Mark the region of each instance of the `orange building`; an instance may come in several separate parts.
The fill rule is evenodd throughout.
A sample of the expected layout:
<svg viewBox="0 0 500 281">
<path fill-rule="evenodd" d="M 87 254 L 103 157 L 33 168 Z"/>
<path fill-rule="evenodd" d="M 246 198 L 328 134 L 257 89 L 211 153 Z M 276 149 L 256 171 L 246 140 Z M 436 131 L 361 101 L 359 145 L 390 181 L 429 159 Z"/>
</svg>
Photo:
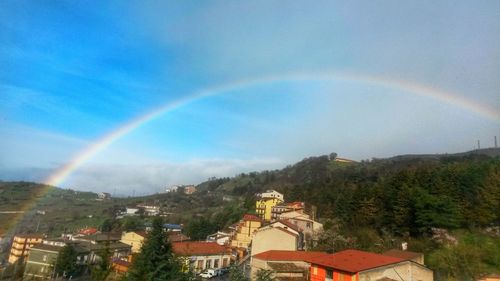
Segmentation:
<svg viewBox="0 0 500 281">
<path fill-rule="evenodd" d="M 18 234 L 14 236 L 14 237 L 8 261 L 11 265 L 20 259 L 24 262 L 26 257 L 27 257 L 29 252 L 30 248 L 37 244 L 42 243 L 43 235 L 39 234 Z"/>
<path fill-rule="evenodd" d="M 381 280 L 412 280 L 433 281 L 433 271 L 422 265 L 416 262 L 395 257 L 378 254 L 356 250 L 346 250 L 334 254 L 315 257 L 310 260 L 311 265 L 310 270 L 310 281 L 358 281 Z"/>
</svg>

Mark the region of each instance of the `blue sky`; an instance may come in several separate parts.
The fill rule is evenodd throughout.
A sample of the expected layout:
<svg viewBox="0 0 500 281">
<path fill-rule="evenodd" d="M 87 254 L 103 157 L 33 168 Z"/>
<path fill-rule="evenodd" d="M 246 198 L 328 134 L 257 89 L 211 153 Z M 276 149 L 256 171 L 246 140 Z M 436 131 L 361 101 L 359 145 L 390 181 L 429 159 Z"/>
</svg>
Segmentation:
<svg viewBox="0 0 500 281">
<path fill-rule="evenodd" d="M 111 191 L 127 194 L 133 189 L 146 193 L 159 191 L 170 185 L 196 183 L 213 176 L 231 176 L 242 172 L 280 168 L 309 156 L 336 152 L 342 156 L 358 160 L 408 153 L 450 153 L 473 149 L 477 138 L 482 141 L 483 147 L 492 146 L 494 134 L 500 136 L 500 122 L 462 108 L 404 91 L 360 81 L 284 81 L 260 82 L 271 76 L 323 73 L 346 73 L 423 84 L 500 111 L 500 1 L 415 1 L 404 3 L 397 1 L 190 1 L 8 1 L 0 2 L 0 179 L 41 181 L 90 145 L 122 125 L 165 104 L 190 95 L 199 90 L 241 81 L 254 81 L 248 85 L 190 102 L 147 123 L 117 141 L 79 168 L 61 186 L 79 189 Z"/>
</svg>

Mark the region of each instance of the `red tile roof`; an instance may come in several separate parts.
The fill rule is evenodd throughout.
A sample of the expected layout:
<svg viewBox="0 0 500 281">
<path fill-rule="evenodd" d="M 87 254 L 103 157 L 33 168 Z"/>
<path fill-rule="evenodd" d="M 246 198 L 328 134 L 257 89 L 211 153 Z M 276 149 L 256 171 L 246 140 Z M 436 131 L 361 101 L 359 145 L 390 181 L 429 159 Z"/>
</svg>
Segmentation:
<svg viewBox="0 0 500 281">
<path fill-rule="evenodd" d="M 310 261 L 311 263 L 320 265 L 326 267 L 349 272 L 354 273 L 377 267 L 383 266 L 400 262 L 405 260 L 400 258 L 356 250 L 346 250 L 334 254 L 312 258 Z"/>
<path fill-rule="evenodd" d="M 264 252 L 260 253 L 253 256 L 253 258 L 270 261 L 308 261 L 314 258 L 323 257 L 321 256 L 330 255 L 325 252 L 301 251 L 296 251 L 274 250 Z"/>
<path fill-rule="evenodd" d="M 86 229 L 82 229 L 78 232 L 81 234 L 87 235 L 94 234 L 99 231 L 97 230 L 99 229 L 93 228 L 84 228 Z"/>
<path fill-rule="evenodd" d="M 258 217 L 254 215 L 249 214 L 245 214 L 243 218 L 244 221 L 256 221 L 261 222 L 262 220 Z"/>
<path fill-rule="evenodd" d="M 209 255 L 222 254 L 227 252 L 226 247 L 220 245 L 214 242 L 173 242 L 172 245 L 174 253 L 181 256 L 204 255 Z"/>
</svg>

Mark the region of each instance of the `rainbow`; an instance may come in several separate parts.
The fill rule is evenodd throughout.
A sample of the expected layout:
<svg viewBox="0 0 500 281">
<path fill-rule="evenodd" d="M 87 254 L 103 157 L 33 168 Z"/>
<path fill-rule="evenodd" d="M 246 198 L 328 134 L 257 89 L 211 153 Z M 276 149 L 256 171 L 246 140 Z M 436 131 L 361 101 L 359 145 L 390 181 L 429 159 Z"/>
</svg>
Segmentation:
<svg viewBox="0 0 500 281">
<path fill-rule="evenodd" d="M 69 176 L 83 164 L 116 141 L 148 122 L 176 109 L 189 104 L 197 100 L 207 97 L 244 89 L 252 86 L 269 84 L 279 82 L 302 82 L 340 81 L 361 83 L 391 89 L 398 90 L 405 93 L 417 95 L 462 108 L 490 120 L 496 121 L 500 121 L 500 111 L 496 109 L 460 96 L 447 91 L 429 86 L 408 81 L 390 79 L 385 77 L 364 75 L 348 73 L 330 72 L 322 72 L 320 73 L 293 73 L 254 79 L 247 79 L 206 88 L 194 92 L 180 99 L 165 104 L 145 114 L 133 119 L 102 137 L 77 154 L 66 164 L 57 169 L 56 171 L 43 181 L 46 185 L 43 191 L 36 196 L 40 197 L 50 191 L 51 187 L 60 185 Z M 32 202 L 22 210 L 28 210 L 34 207 L 36 202 Z"/>
<path fill-rule="evenodd" d="M 235 82 L 207 88 L 197 91 L 185 97 L 163 105 L 148 113 L 131 120 L 115 130 L 112 131 L 83 150 L 79 153 L 67 164 L 61 167 L 57 170 L 44 181 L 47 185 L 51 185 L 56 186 L 62 183 L 70 174 L 87 161 L 119 139 L 123 137 L 144 124 L 178 108 L 186 105 L 202 98 L 213 96 L 250 87 L 255 85 L 268 84 L 279 82 L 316 81 L 347 81 L 356 82 L 398 90 L 429 98 L 465 109 L 489 119 L 496 121 L 500 121 L 500 112 L 493 108 L 436 88 L 407 81 L 393 80 L 381 77 L 360 75 L 341 73 L 318 73 L 316 74 L 290 74 L 275 76 L 269 76 L 264 78 L 243 80 Z"/>
</svg>

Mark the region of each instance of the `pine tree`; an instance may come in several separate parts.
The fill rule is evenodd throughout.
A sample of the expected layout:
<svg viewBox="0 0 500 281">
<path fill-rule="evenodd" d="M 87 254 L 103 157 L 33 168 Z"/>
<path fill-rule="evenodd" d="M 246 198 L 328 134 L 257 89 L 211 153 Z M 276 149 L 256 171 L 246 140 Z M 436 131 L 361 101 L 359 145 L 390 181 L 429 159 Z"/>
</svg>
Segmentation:
<svg viewBox="0 0 500 281">
<path fill-rule="evenodd" d="M 161 219 L 158 218 L 153 221 L 152 230 L 148 235 L 138 255 L 134 257 L 130 271 L 126 280 L 131 281 L 149 281 L 172 280 L 187 280 L 186 274 L 182 273 L 180 264 L 173 255 L 171 245 L 168 241 L 167 237 L 163 231 Z"/>
<path fill-rule="evenodd" d="M 77 270 L 77 264 L 76 266 L 77 258 L 77 253 L 74 247 L 70 244 L 68 244 L 62 248 L 57 258 L 55 271 L 60 275 L 72 276 Z"/>
</svg>

